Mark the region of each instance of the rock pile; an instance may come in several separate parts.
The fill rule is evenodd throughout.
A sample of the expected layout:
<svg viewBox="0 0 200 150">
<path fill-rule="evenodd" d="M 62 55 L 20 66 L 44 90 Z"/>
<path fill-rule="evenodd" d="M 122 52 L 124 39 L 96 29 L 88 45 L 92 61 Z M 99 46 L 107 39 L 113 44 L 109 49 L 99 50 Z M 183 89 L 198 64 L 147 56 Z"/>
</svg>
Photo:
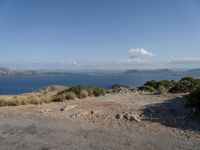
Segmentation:
<svg viewBox="0 0 200 150">
<path fill-rule="evenodd" d="M 134 115 L 128 112 L 124 112 L 123 114 L 116 114 L 115 118 L 118 119 L 124 119 L 132 122 L 133 121 L 140 122 L 140 119 L 139 119 Z"/>
</svg>

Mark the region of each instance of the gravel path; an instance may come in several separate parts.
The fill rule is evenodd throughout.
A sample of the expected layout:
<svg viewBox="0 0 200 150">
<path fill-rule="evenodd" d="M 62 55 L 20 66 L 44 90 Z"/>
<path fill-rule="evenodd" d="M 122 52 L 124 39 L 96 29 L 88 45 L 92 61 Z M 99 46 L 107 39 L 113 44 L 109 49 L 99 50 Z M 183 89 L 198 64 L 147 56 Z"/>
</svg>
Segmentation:
<svg viewBox="0 0 200 150">
<path fill-rule="evenodd" d="M 85 100 L 71 101 L 64 103 L 54 103 L 35 106 L 31 105 L 27 106 L 11 107 L 4 107 L 0 108 L 0 150 L 77 150 L 130 150 L 134 149 L 141 150 L 180 150 L 199 150 L 200 144 L 200 133 L 196 130 L 189 131 L 181 128 L 176 128 L 163 124 L 159 121 L 142 119 L 141 122 L 131 122 L 123 119 L 121 120 L 117 120 L 114 115 L 122 109 L 127 109 L 135 113 L 139 113 L 144 106 L 141 101 L 137 104 L 136 99 L 131 99 L 130 93 L 122 96 L 110 95 L 98 98 L 89 98 Z M 111 115 L 106 119 L 98 115 L 94 117 L 94 112 L 90 114 L 85 113 L 81 116 L 76 118 L 71 117 L 72 114 L 87 110 L 90 111 L 93 109 L 97 112 L 102 112 Z M 140 97 L 144 102 L 146 107 L 147 102 L 144 98 L 153 98 L 153 96 L 142 95 L 135 96 L 139 101 Z M 154 101 L 152 99 L 151 106 L 153 104 L 156 98 L 159 103 L 168 99 L 168 97 L 160 97 L 154 96 L 155 97 Z M 71 106 L 64 112 L 59 109 L 64 106 Z M 113 97 L 117 97 L 115 102 L 113 101 Z M 152 113 L 151 117 L 155 117 Z M 41 112 L 41 110 L 47 110 L 45 111 Z"/>
</svg>

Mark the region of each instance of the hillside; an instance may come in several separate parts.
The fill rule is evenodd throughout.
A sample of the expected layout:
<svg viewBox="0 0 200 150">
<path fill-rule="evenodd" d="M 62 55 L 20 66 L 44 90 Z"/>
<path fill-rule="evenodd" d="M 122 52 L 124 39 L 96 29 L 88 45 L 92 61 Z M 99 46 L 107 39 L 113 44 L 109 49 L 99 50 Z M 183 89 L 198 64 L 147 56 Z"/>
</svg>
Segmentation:
<svg viewBox="0 0 200 150">
<path fill-rule="evenodd" d="M 171 70 L 169 69 L 165 69 L 151 70 L 139 70 L 133 69 L 135 70 L 129 70 L 124 72 L 124 74 L 158 74 L 173 75 L 179 75 L 179 73 Z"/>
<path fill-rule="evenodd" d="M 148 75 L 152 74 L 165 75 L 169 75 L 184 76 L 189 76 L 200 77 L 200 69 L 193 69 L 185 71 L 173 71 L 169 69 L 165 69 L 151 70 L 138 70 L 134 69 L 132 70 L 128 70 L 123 73 L 126 74 L 150 74 Z"/>
<path fill-rule="evenodd" d="M 0 76 L 64 76 L 75 75 L 79 75 L 79 73 L 75 73 L 61 72 L 53 72 L 49 71 L 47 72 L 43 71 L 29 70 L 19 70 L 9 69 L 4 67 L 0 67 Z"/>
<path fill-rule="evenodd" d="M 200 77 L 200 68 L 183 71 L 175 71 L 168 69 L 147 70 L 143 70 L 133 69 L 125 71 L 126 72 L 118 71 L 111 71 L 113 70 L 107 71 L 99 71 L 81 72 L 77 72 L 79 71 L 74 72 L 56 71 L 47 71 L 29 70 L 21 70 L 9 69 L 4 67 L 0 67 L 0 76 L 70 76 L 87 74 L 88 75 L 106 75 L 119 74 L 123 73 L 121 74 L 137 74 L 160 75 L 179 76 L 189 76 Z"/>
</svg>

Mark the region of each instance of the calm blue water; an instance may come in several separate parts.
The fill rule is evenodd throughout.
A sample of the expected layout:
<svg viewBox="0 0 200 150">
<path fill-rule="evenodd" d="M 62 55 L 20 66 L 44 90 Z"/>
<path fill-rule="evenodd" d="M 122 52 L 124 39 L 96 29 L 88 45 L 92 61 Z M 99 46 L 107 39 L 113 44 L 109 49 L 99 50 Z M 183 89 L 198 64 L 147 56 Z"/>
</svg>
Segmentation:
<svg viewBox="0 0 200 150">
<path fill-rule="evenodd" d="M 109 88 L 114 84 L 125 84 L 134 87 L 142 85 L 147 81 L 152 79 L 157 80 L 171 79 L 176 80 L 180 79 L 182 77 L 174 76 L 161 76 L 157 75 L 151 76 L 143 74 L 141 75 L 125 75 L 119 74 L 117 75 L 107 75 L 103 76 L 99 75 L 93 76 L 95 75 L 90 75 L 70 76 L 50 76 L 30 77 L 0 77 L 0 93 L 1 95 L 14 94 L 18 94 L 22 93 L 31 92 L 37 89 L 51 85 L 64 85 L 68 86 L 81 85 L 92 85 L 105 88 Z"/>
</svg>

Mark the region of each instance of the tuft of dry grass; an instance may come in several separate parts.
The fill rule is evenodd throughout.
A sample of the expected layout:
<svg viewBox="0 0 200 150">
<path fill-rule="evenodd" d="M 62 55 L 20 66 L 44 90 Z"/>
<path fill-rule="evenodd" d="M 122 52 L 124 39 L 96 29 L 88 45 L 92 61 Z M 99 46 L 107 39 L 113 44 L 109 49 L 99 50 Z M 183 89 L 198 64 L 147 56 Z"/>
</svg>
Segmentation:
<svg viewBox="0 0 200 150">
<path fill-rule="evenodd" d="M 47 88 L 35 91 L 32 93 L 23 94 L 12 96 L 0 96 L 0 106 L 13 106 L 24 105 L 33 104 L 37 105 L 40 104 L 53 102 L 55 98 L 58 93 L 67 89 L 67 87 L 63 86 L 50 86 L 52 87 L 47 87 Z"/>
</svg>

